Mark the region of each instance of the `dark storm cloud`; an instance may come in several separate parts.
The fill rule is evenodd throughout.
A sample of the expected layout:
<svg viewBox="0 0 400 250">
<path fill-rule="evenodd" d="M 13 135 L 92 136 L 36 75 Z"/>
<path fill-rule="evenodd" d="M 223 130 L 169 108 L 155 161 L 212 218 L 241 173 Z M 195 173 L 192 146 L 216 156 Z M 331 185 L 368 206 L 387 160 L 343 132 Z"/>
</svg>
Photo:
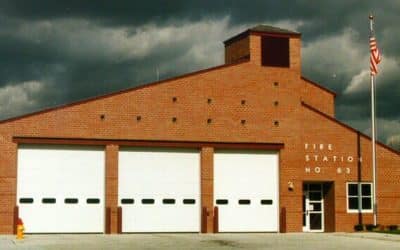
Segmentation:
<svg viewBox="0 0 400 250">
<path fill-rule="evenodd" d="M 168 1 L 164 0 L 154 1 L 119 1 L 95 0 L 87 1 L 75 0 L 65 1 L 39 0 L 34 1 L 16 0 L 2 1 L 2 12 L 7 15 L 29 20 L 35 20 L 67 18 L 83 18 L 111 25 L 141 25 L 149 22 L 162 23 L 170 21 L 195 21 L 205 18 L 218 18 L 224 15 L 230 15 L 232 24 L 249 23 L 263 21 L 267 19 L 273 21 L 285 18 L 290 19 L 308 20 L 312 22 L 305 25 L 302 31 L 317 34 L 322 34 L 336 31 L 345 25 L 358 19 L 358 15 L 367 13 L 372 9 L 380 9 L 382 2 L 360 0 L 356 1 L 315 1 L 311 3 L 307 0 L 293 1 L 289 0 L 283 1 L 272 1 L 258 0 L 254 1 L 242 0 L 222 0 L 218 1 L 210 0 L 196 1 L 182 0 Z M 387 6 L 392 1 L 387 1 Z"/>
<path fill-rule="evenodd" d="M 200 1 L 78 1 L 74 0 L 66 1 L 40 0 L 33 1 L 13 0 L 2 0 L 0 7 L 0 119 L 52 106 L 70 102 L 154 81 L 158 78 L 155 71 L 160 71 L 160 77 L 165 78 L 223 63 L 223 48 L 221 41 L 255 24 L 264 23 L 281 26 L 301 32 L 303 45 L 302 58 L 303 74 L 338 93 L 336 112 L 339 119 L 369 134 L 368 51 L 368 15 L 372 10 L 377 17 L 376 35 L 384 57 L 382 74 L 378 76 L 378 112 L 380 121 L 378 125 L 380 139 L 397 146 L 400 136 L 400 113 L 398 109 L 400 102 L 400 90 L 398 69 L 400 58 L 400 33 L 396 31 L 399 20 L 400 4 L 396 1 L 367 1 L 363 0 L 321 1 L 300 0 L 296 1 L 229 1 L 225 0 L 217 1 L 206 0 Z"/>
<path fill-rule="evenodd" d="M 163 22 L 173 19 L 179 20 L 186 19 L 194 20 L 203 18 L 205 16 L 211 16 L 218 17 L 224 14 L 230 14 L 234 17 L 234 21 L 257 21 L 257 19 L 265 17 L 267 10 L 270 17 L 274 19 L 280 19 L 280 13 L 285 12 L 290 15 L 295 17 L 314 13 L 315 6 L 301 13 L 295 10 L 303 4 L 290 1 L 243 1 L 231 0 L 213 1 L 209 0 L 197 1 L 180 0 L 170 1 L 163 0 L 155 1 L 120 1 L 116 2 L 100 0 L 85 1 L 71 0 L 66 2 L 46 0 L 29 1 L 19 0 L 12 0 L 8 1 L 2 1 L 3 13 L 12 16 L 29 19 L 54 19 L 70 17 L 79 18 L 92 18 L 95 20 L 103 20 L 108 23 L 121 24 L 141 24 L 149 22 Z"/>
<path fill-rule="evenodd" d="M 396 15 L 398 5 L 389 0 L 377 1 L 354 0 L 348 1 L 314 1 L 304 0 L 294 1 L 290 0 L 282 1 L 273 1 L 257 0 L 253 1 L 243 0 L 210 0 L 196 1 L 182 0 L 168 1 L 164 0 L 154 1 L 130 1 L 132 0 L 114 2 L 105 0 L 93 0 L 85 1 L 77 0 L 63 1 L 41 0 L 32 1 L 18 0 L 2 1 L 1 7 L 3 14 L 26 20 L 51 20 L 63 18 L 78 18 L 87 19 L 108 26 L 118 26 L 122 25 L 139 26 L 150 22 L 159 24 L 197 21 L 206 18 L 219 18 L 225 15 L 229 15 L 231 25 L 246 23 L 256 23 L 267 20 L 272 22 L 284 19 L 308 21 L 301 28 L 301 32 L 307 35 L 302 38 L 307 41 L 325 35 L 333 34 L 349 25 L 359 27 L 365 24 L 366 14 L 373 10 L 378 15 L 387 20 Z M 362 29 L 363 34 L 368 34 L 368 29 Z"/>
</svg>

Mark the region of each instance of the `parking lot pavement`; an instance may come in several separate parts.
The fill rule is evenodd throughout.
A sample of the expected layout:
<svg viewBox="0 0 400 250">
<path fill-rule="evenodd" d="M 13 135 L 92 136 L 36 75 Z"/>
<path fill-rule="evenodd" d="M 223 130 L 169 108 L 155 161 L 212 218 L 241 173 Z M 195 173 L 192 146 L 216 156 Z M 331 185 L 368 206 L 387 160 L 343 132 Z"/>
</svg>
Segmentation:
<svg viewBox="0 0 400 250">
<path fill-rule="evenodd" d="M 220 249 L 329 249 L 349 249 L 354 250 L 361 249 L 366 250 L 371 249 L 400 249 L 400 235 L 389 235 L 369 233 L 357 233 L 352 234 L 342 233 L 300 233 L 274 234 L 269 234 L 179 234 L 132 234 L 114 235 L 78 234 L 65 235 L 59 234 L 37 235 L 26 235 L 25 240 L 16 240 L 14 235 L 0 235 L 0 250 L 17 249 L 36 249 L 40 250 L 55 249 L 97 249 L 166 249 L 205 249 L 209 250 Z"/>
</svg>

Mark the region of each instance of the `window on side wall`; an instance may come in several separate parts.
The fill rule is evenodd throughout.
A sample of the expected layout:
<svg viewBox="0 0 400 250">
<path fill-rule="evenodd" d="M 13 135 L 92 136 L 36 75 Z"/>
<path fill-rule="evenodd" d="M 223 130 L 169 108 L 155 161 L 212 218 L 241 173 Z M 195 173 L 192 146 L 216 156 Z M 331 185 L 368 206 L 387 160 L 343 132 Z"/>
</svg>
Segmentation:
<svg viewBox="0 0 400 250">
<path fill-rule="evenodd" d="M 369 213 L 373 212 L 372 205 L 372 183 L 362 182 L 351 182 L 347 183 L 347 212 L 350 213 L 356 213 L 360 212 L 365 213 Z"/>
</svg>

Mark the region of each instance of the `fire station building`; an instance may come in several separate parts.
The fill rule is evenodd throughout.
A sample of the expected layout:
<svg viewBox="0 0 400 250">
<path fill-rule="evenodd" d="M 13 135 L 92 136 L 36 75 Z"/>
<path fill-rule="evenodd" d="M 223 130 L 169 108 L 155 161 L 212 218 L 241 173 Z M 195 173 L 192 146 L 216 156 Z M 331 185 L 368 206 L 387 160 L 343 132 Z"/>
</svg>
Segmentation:
<svg viewBox="0 0 400 250">
<path fill-rule="evenodd" d="M 373 222 L 372 199 L 371 141 L 369 137 L 335 119 L 335 93 L 304 77 L 301 72 L 301 33 L 261 25 L 249 29 L 225 41 L 225 64 L 219 66 L 34 113 L 0 121 L 0 233 L 10 234 L 14 232 L 17 218 L 22 218 L 27 233 L 121 233 L 144 232 L 318 232 L 353 231 L 356 224 Z M 378 223 L 382 225 L 400 224 L 400 153 L 378 142 L 377 147 L 377 179 Z"/>
</svg>

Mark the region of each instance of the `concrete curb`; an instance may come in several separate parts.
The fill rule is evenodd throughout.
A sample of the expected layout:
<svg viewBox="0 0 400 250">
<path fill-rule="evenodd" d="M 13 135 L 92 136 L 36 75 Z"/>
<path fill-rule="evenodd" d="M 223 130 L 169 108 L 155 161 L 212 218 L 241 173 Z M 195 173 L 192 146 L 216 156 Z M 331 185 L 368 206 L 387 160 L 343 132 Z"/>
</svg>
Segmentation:
<svg viewBox="0 0 400 250">
<path fill-rule="evenodd" d="M 378 240 L 389 241 L 400 242 L 400 235 L 396 234 L 377 233 L 371 232 L 363 232 L 361 233 L 336 233 L 335 235 L 344 237 L 359 238 L 369 239 Z"/>
</svg>

